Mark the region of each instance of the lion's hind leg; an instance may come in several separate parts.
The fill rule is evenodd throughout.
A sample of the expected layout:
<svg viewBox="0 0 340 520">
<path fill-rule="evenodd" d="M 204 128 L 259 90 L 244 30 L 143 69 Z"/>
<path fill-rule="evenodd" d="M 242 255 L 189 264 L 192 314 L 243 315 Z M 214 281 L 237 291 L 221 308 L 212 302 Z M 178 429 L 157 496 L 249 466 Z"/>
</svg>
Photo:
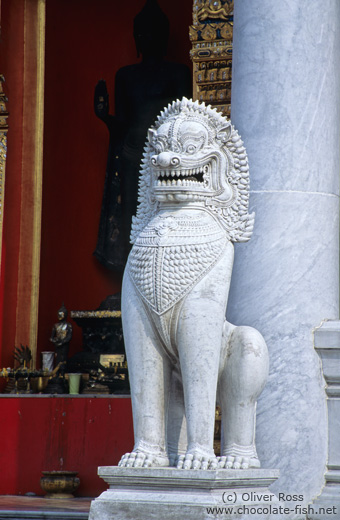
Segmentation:
<svg viewBox="0 0 340 520">
<path fill-rule="evenodd" d="M 219 386 L 219 398 L 222 410 L 222 454 L 219 460 L 219 467 L 239 469 L 246 469 L 250 467 L 261 467 L 256 451 L 255 442 L 255 428 L 256 406 L 257 399 L 262 391 L 268 377 L 268 356 L 266 344 L 262 336 L 255 328 L 239 326 L 231 329 L 228 344 L 228 354 L 226 358 L 225 365 L 220 375 Z"/>
</svg>

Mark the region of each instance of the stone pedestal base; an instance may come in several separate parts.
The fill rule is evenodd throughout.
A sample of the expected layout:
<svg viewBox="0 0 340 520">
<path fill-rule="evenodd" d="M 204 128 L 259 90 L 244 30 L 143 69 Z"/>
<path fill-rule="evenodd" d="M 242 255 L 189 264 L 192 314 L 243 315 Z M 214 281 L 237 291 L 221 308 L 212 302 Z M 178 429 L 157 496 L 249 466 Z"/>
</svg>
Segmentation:
<svg viewBox="0 0 340 520">
<path fill-rule="evenodd" d="M 268 486 L 275 482 L 279 475 L 279 470 L 254 469 L 250 470 L 178 470 L 174 468 L 136 468 L 100 467 L 98 471 L 99 476 L 111 487 L 91 503 L 89 520 L 174 520 L 210 520 L 220 518 L 225 520 L 268 519 L 273 512 L 273 508 L 278 508 L 279 504 L 275 495 L 269 491 Z"/>
</svg>

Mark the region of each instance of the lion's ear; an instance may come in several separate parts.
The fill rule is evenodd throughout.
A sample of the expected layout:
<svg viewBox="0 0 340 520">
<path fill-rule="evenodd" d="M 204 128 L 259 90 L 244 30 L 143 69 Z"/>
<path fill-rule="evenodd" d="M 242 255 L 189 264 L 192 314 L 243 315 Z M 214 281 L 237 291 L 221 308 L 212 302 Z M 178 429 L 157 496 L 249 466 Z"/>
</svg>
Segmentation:
<svg viewBox="0 0 340 520">
<path fill-rule="evenodd" d="M 151 128 L 149 128 L 148 131 L 148 140 L 151 145 L 157 137 L 157 131 L 155 129 Z"/>
<path fill-rule="evenodd" d="M 231 125 L 232 124 L 228 123 L 227 124 L 219 129 L 217 134 L 216 139 L 221 141 L 221 144 L 225 144 L 229 139 L 231 134 Z"/>
</svg>

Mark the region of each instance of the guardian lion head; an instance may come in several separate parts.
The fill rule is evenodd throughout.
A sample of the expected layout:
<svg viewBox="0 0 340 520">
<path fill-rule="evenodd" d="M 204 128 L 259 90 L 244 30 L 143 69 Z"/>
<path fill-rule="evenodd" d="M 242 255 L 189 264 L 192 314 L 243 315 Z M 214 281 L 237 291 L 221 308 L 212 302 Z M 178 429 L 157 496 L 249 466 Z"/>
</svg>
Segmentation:
<svg viewBox="0 0 340 520">
<path fill-rule="evenodd" d="M 132 244 L 140 232 L 158 211 L 161 204 L 168 203 L 181 206 L 189 204 L 202 205 L 217 218 L 225 229 L 229 239 L 234 242 L 247 241 L 251 237 L 255 214 L 248 215 L 249 183 L 249 172 L 247 156 L 240 136 L 228 120 L 214 109 L 204 104 L 183 98 L 172 103 L 159 115 L 155 124 L 148 132 L 148 141 L 145 148 L 140 173 L 139 194 L 137 214 L 133 219 L 131 237 Z"/>
</svg>

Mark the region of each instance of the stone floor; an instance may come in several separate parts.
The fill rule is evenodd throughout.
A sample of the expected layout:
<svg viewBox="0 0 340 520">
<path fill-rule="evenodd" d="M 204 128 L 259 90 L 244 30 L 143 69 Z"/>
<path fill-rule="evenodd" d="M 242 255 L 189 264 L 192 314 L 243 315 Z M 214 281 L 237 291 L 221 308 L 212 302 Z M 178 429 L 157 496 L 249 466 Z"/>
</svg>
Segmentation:
<svg viewBox="0 0 340 520">
<path fill-rule="evenodd" d="M 71 520 L 76 519 L 87 520 L 92 498 L 51 499 L 42 497 L 12 496 L 4 495 L 0 497 L 0 520 L 6 519 L 17 520 L 30 519 L 34 520 L 43 519 L 66 520 Z"/>
</svg>

